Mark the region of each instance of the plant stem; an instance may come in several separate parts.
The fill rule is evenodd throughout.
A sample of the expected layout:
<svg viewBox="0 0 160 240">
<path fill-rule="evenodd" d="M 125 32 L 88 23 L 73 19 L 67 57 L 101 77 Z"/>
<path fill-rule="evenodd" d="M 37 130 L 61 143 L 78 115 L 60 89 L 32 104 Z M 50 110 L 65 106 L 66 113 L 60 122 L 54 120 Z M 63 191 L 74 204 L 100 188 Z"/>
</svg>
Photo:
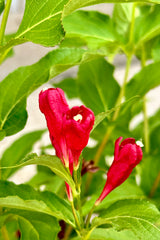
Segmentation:
<svg viewBox="0 0 160 240">
<path fill-rule="evenodd" d="M 149 127 L 148 120 L 147 111 L 146 96 L 144 96 L 143 99 L 143 108 L 144 124 L 144 139 L 145 151 L 148 155 L 150 148 L 149 133 Z"/>
<path fill-rule="evenodd" d="M 116 110 L 113 116 L 112 121 L 115 121 L 117 118 L 120 110 L 120 106 L 122 102 L 123 98 L 125 95 L 125 90 L 128 78 L 130 67 L 131 66 L 132 54 L 127 57 L 126 66 L 124 78 L 122 86 L 118 97 L 115 105 L 116 109 Z"/>
<path fill-rule="evenodd" d="M 4 240 L 10 240 L 9 237 L 8 232 L 6 228 L 6 226 L 2 226 L 1 230 L 2 236 Z"/>
<path fill-rule="evenodd" d="M 96 206 L 95 204 L 94 204 L 88 215 L 86 222 L 86 228 L 88 228 L 90 221 L 91 217 Z"/>
<path fill-rule="evenodd" d="M 70 202 L 72 209 L 73 215 L 75 219 L 75 221 L 79 230 L 81 230 L 81 226 L 78 218 L 76 212 L 73 201 L 70 201 Z"/>
<path fill-rule="evenodd" d="M 143 98 L 143 108 L 144 124 L 144 138 L 145 152 L 148 154 L 150 150 L 149 132 L 149 126 L 147 112 L 147 100 L 145 95 Z M 146 63 L 146 57 L 144 45 L 142 45 L 142 50 L 141 65 L 142 68 L 145 67 Z"/>
<path fill-rule="evenodd" d="M 11 49 L 11 48 L 6 49 L 8 50 L 4 50 L 6 51 L 2 54 L 0 54 L 0 65 L 2 63 Z"/>
<path fill-rule="evenodd" d="M 9 13 L 12 0 L 7 0 L 6 5 L 5 7 L 3 16 L 1 24 L 0 33 L 0 45 L 4 44 L 3 43 L 4 35 L 7 22 Z"/>
<path fill-rule="evenodd" d="M 103 139 L 96 153 L 94 160 L 95 165 L 97 165 L 101 156 L 102 153 L 105 147 L 105 146 L 109 139 L 110 135 L 112 132 L 114 128 L 113 124 L 112 126 L 109 126 L 106 132 L 106 134 L 105 134 Z"/>
<path fill-rule="evenodd" d="M 129 44 L 132 44 L 134 39 L 134 31 L 135 19 L 135 15 L 136 5 L 138 4 L 134 3 L 133 6 L 132 11 L 132 15 L 130 27 L 129 38 Z"/>
<path fill-rule="evenodd" d="M 160 172 L 159 172 L 156 178 L 151 190 L 149 194 L 149 196 L 151 199 L 154 195 L 157 189 L 160 182 Z"/>
<path fill-rule="evenodd" d="M 67 229 L 64 236 L 63 240 L 68 240 L 71 233 L 73 229 L 71 225 L 70 224 L 67 228 Z"/>
<path fill-rule="evenodd" d="M 88 240 L 90 236 L 90 235 L 94 229 L 95 227 L 91 229 L 86 235 L 83 240 Z"/>
<path fill-rule="evenodd" d="M 78 185 L 78 179 L 77 174 L 77 170 L 74 169 L 73 173 L 74 181 L 77 188 Z"/>
<path fill-rule="evenodd" d="M 81 187 L 79 186 L 81 186 L 80 182 L 81 180 L 78 181 L 78 175 L 77 177 L 78 172 L 78 168 L 76 171 L 75 168 L 73 174 L 76 187 L 77 191 L 78 191 L 77 200 L 77 210 L 79 211 L 81 223 L 81 226 L 83 226 L 83 218 L 82 214 L 81 201 L 80 196 L 81 198 Z"/>
<path fill-rule="evenodd" d="M 80 216 L 81 224 L 83 228 L 84 225 L 82 212 L 82 208 L 81 203 L 80 194 L 77 200 L 78 202 L 78 208 Z"/>
</svg>

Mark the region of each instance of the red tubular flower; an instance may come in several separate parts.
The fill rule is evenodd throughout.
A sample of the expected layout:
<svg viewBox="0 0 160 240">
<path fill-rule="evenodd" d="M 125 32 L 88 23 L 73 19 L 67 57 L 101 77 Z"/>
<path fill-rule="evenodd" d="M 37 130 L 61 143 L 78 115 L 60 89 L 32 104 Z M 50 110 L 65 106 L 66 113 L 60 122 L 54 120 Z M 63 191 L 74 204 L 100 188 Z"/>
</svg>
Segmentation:
<svg viewBox="0 0 160 240">
<path fill-rule="evenodd" d="M 133 169 L 142 159 L 143 154 L 140 146 L 137 145 L 134 138 L 128 138 L 124 140 L 121 143 L 122 137 L 119 137 L 116 141 L 115 143 L 114 160 L 107 174 L 107 180 L 103 190 L 100 196 L 97 200 L 95 204 L 96 205 L 98 205 L 110 192 L 121 184 L 128 178 L 131 173 Z"/>
<path fill-rule="evenodd" d="M 92 111 L 84 106 L 83 105 L 79 107 L 77 106 L 70 109 L 66 101 L 63 90 L 58 88 L 51 88 L 45 91 L 41 91 L 39 97 L 39 105 L 41 112 L 45 115 L 50 135 L 51 142 L 54 147 L 56 151 L 56 155 L 60 158 L 63 164 L 70 169 L 71 175 L 73 171 L 73 167 L 78 168 L 79 164 L 79 157 L 84 147 L 87 145 L 89 137 L 90 132 L 93 126 L 95 117 Z"/>
</svg>

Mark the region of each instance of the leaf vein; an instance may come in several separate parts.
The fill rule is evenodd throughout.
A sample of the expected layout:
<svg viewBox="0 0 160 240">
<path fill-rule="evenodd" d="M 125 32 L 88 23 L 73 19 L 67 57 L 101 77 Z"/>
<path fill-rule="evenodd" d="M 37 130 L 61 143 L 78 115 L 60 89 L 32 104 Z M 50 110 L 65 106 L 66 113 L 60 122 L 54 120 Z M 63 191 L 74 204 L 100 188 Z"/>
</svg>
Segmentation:
<svg viewBox="0 0 160 240">
<path fill-rule="evenodd" d="M 47 21 L 53 17 L 54 17 L 62 13 L 62 11 L 60 11 L 56 13 L 51 15 L 44 19 L 38 22 L 32 26 L 28 28 L 17 36 L 14 38 L 16 39 L 20 38 L 22 36 L 33 29 L 34 28 L 46 21 Z"/>
</svg>

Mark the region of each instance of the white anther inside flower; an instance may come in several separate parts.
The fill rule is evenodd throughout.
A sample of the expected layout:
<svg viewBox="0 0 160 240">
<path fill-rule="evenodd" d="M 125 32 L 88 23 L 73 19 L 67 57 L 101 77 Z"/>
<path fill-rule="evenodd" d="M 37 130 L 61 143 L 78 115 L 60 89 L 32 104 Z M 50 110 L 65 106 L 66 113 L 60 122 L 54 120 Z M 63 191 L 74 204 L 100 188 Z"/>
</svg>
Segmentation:
<svg viewBox="0 0 160 240">
<path fill-rule="evenodd" d="M 142 141 L 136 141 L 136 144 L 141 147 L 144 147 L 144 143 L 143 145 Z"/>
<path fill-rule="evenodd" d="M 45 86 L 42 90 L 43 93 L 45 91 L 49 89 L 46 87 Z"/>
<path fill-rule="evenodd" d="M 76 121 L 81 121 L 83 117 L 82 116 L 81 114 L 78 114 L 72 118 Z"/>
</svg>

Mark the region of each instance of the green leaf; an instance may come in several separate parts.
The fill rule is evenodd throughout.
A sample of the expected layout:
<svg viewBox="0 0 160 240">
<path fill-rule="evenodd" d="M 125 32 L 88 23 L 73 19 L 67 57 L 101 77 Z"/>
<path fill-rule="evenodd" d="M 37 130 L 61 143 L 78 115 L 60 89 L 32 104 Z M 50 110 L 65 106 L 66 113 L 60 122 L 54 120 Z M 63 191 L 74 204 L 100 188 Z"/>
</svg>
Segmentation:
<svg viewBox="0 0 160 240">
<path fill-rule="evenodd" d="M 111 114 L 112 110 L 111 111 L 103 112 L 102 112 L 95 116 L 95 120 L 94 125 L 92 131 L 106 118 L 109 118 L 107 117 Z"/>
<path fill-rule="evenodd" d="M 119 3 L 121 4 L 116 4 L 114 5 L 113 14 L 113 20 L 115 24 L 115 28 L 118 33 L 124 38 L 122 39 L 128 40 L 128 29 L 130 25 L 130 23 L 132 19 L 132 11 L 133 3 Z"/>
<path fill-rule="evenodd" d="M 102 213 L 101 217 L 93 219 L 93 226 L 96 226 L 104 224 L 111 224 L 113 225 L 115 229 L 120 230 L 127 229 L 132 231 L 136 235 L 138 239 L 144 239 L 148 240 L 151 239 L 156 240 L 159 238 L 160 234 L 160 229 L 156 224 L 160 218 L 160 214 L 156 207 L 152 204 L 146 201 L 134 200 L 124 200 L 117 202 L 111 206 L 106 210 Z"/>
<path fill-rule="evenodd" d="M 103 3 L 121 3 L 126 2 L 124 3 L 135 2 L 142 2 L 142 0 L 85 0 L 81 1 L 77 0 L 71 0 L 65 5 L 63 13 L 63 16 L 69 15 L 72 12 L 79 8 L 80 8 L 93 5 Z M 145 2 L 152 3 L 156 3 L 160 4 L 160 0 L 145 0 Z"/>
<path fill-rule="evenodd" d="M 56 50 L 58 51 L 51 52 L 51 55 L 48 55 L 50 62 L 50 78 L 52 78 L 71 67 L 77 65 L 82 61 L 83 57 L 83 55 L 85 55 L 87 51 L 83 50 L 84 49 L 74 48 L 63 48 L 61 49 Z"/>
<path fill-rule="evenodd" d="M 42 129 L 41 131 L 37 131 L 25 134 L 13 143 L 3 154 L 0 160 L 1 167 L 7 167 L 15 165 L 19 163 L 24 157 L 26 155 L 31 151 L 36 141 L 38 141 L 44 132 Z M 6 179 L 12 174 L 15 172 L 15 169 L 7 168 L 9 169 L 2 169 L 1 171 L 1 175 L 2 179 Z"/>
<path fill-rule="evenodd" d="M 128 179 L 128 180 L 124 182 L 124 183 L 109 194 L 102 202 L 97 208 L 98 211 L 102 211 L 106 208 L 108 208 L 112 204 L 120 200 L 126 199 L 124 200 L 131 199 L 142 199 L 146 198 L 145 194 L 144 193 L 139 186 L 136 185 L 135 181 Z"/>
<path fill-rule="evenodd" d="M 3 11 L 5 6 L 5 1 L 4 0 L 0 0 L 0 15 Z"/>
<path fill-rule="evenodd" d="M 147 15 L 151 10 L 153 10 L 154 7 L 152 7 L 157 5 L 150 4 L 146 4 L 146 2 L 142 2 L 144 3 L 139 4 L 136 6 L 138 10 L 136 14 L 136 16 L 142 15 L 141 16 Z"/>
<path fill-rule="evenodd" d="M 121 131 L 120 135 L 119 136 L 121 135 L 125 137 L 124 133 L 128 134 L 127 138 L 130 134 L 129 124 L 132 118 L 140 112 L 141 112 L 143 104 L 143 99 L 139 96 L 135 96 L 133 97 L 128 99 L 123 103 L 120 106 L 120 111 L 116 121 L 114 123 L 116 128 L 115 130 Z M 142 137 L 141 135 L 140 139 Z"/>
<path fill-rule="evenodd" d="M 16 220 L 13 216 L 13 215 L 6 212 L 4 214 L 3 212 L 3 216 L 1 213 L 0 220 L 1 223 L 1 220 L 5 218 L 5 222 L 2 223 L 4 224 L 0 227 L 4 226 L 3 230 L 4 229 L 6 228 L 8 235 L 9 239 L 16 240 L 17 240 L 17 236 L 16 235 L 17 231 L 19 228 L 19 227 Z M 3 236 L 2 231 L 0 231 L 0 239 L 4 239 Z"/>
<path fill-rule="evenodd" d="M 60 230 L 60 227 L 57 219 L 56 218 L 43 213 L 27 211 L 22 210 L 10 209 L 6 209 L 4 214 L 0 216 L 0 220 L 1 228 L 4 224 L 9 234 L 9 239 L 17 239 L 17 237 L 15 233 L 19 230 L 21 234 L 21 238 L 25 240 L 31 239 L 46 240 L 50 240 L 57 239 L 57 235 Z M 0 240 L 1 238 L 1 232 L 0 234 Z M 33 234 L 33 238 L 31 237 Z"/>
<path fill-rule="evenodd" d="M 96 207 L 95 212 L 97 212 L 102 211 L 102 212 L 114 203 L 118 202 L 117 201 L 129 199 L 141 199 L 146 198 L 142 190 L 136 185 L 135 181 L 129 179 L 126 181 L 121 185 L 113 191 L 102 201 L 100 205 Z M 83 206 L 83 212 L 85 216 L 91 209 L 93 205 L 100 195 L 104 186 L 103 183 L 99 188 L 92 196 L 90 200 L 86 202 Z"/>
<path fill-rule="evenodd" d="M 63 90 L 67 95 L 68 98 L 73 99 L 71 98 L 76 98 L 78 95 L 78 88 L 76 79 L 71 78 L 67 78 L 58 83 L 54 83 L 54 85 L 53 83 L 54 87 L 58 87 L 63 89 Z"/>
<path fill-rule="evenodd" d="M 105 118 L 109 118 L 107 119 L 110 120 L 112 113 L 116 111 L 117 108 L 121 107 L 121 110 L 119 115 L 117 119 L 117 121 L 115 121 L 115 125 L 122 127 L 122 125 L 125 125 L 127 129 L 128 125 L 131 115 L 132 109 L 136 101 L 140 99 L 138 97 L 134 97 L 130 99 L 121 104 L 121 106 L 116 106 L 118 107 L 113 108 L 106 112 L 102 112 L 95 116 L 95 123 L 93 127 L 92 132 Z"/>
<path fill-rule="evenodd" d="M 54 50 L 48 54 L 37 63 L 30 66 L 23 67 L 19 68 L 7 76 L 0 84 L 0 130 L 4 130 L 7 137 L 8 136 L 14 134 L 19 131 L 23 128 L 26 122 L 27 117 L 25 107 L 26 101 L 26 97 L 37 88 L 47 81 L 51 78 L 55 76 L 69 68 L 80 63 L 82 59 L 83 55 L 86 51 L 81 49 L 71 49 L 66 48 Z"/>
<path fill-rule="evenodd" d="M 55 194 L 50 192 L 40 192 L 36 191 L 31 187 L 28 185 L 16 185 L 10 182 L 4 181 L 0 181 L 0 205 L 1 207 L 5 207 L 9 209 L 15 209 L 26 211 L 46 214 L 55 217 L 59 219 L 62 219 L 73 226 L 74 226 L 74 222 L 72 213 L 70 205 L 64 200 L 60 198 Z"/>
<path fill-rule="evenodd" d="M 160 134 L 159 136 L 160 132 L 160 122 L 159 124 L 158 122 L 156 127 L 156 122 L 154 127 L 154 129 L 152 125 L 152 127 L 153 129 L 150 128 L 150 145 L 151 151 L 155 153 L 159 152 L 160 140 Z"/>
<path fill-rule="evenodd" d="M 34 1 L 30 0 L 26 0 L 26 3 L 24 15 L 20 26 L 16 34 L 14 42 L 15 41 L 20 40 L 31 41 L 35 43 L 41 44 L 45 46 L 53 46 L 59 43 L 64 37 L 64 31 L 61 22 L 62 12 L 64 5 L 69 1 L 67 0 L 58 1 L 54 0 Z"/>
<path fill-rule="evenodd" d="M 68 16 L 63 19 L 63 22 L 64 28 L 66 32 L 66 37 L 73 38 L 78 38 L 83 39 L 86 43 L 90 44 L 91 40 L 92 41 L 92 45 L 103 45 L 109 42 L 113 42 L 117 41 L 117 35 L 115 31 L 115 29 L 109 16 L 95 11 L 77 11 Z"/>
<path fill-rule="evenodd" d="M 8 218 L 10 218 L 10 214 L 6 213 L 4 215 L 4 213 L 0 215 L 0 229 L 4 224 L 5 226 L 5 222 L 6 223 Z"/>
<path fill-rule="evenodd" d="M 138 239 L 134 233 L 128 230 L 118 231 L 120 232 L 118 232 L 113 229 L 109 229 L 99 228 L 94 230 L 93 230 L 92 234 L 91 232 L 90 240 L 129 240 L 127 239 L 134 240 L 138 240 Z"/>
<path fill-rule="evenodd" d="M 23 100 L 18 103 L 17 103 L 15 107 L 12 108 L 10 112 L 9 112 L 6 120 L 3 127 L 4 128 L 7 135 L 12 135 L 22 130 L 25 126 L 28 114 L 27 115 L 26 106 L 26 99 Z"/>
<path fill-rule="evenodd" d="M 12 166 L 15 167 L 19 167 L 28 165 L 35 164 L 47 167 L 51 169 L 54 173 L 62 178 L 69 184 L 72 189 L 72 190 L 76 192 L 75 189 L 75 185 L 73 180 L 70 174 L 65 168 L 61 161 L 58 157 L 49 155 L 42 155 L 38 157 L 36 154 L 31 154 L 27 156 L 26 156 L 20 164 L 16 166 Z"/>
<path fill-rule="evenodd" d="M 127 85 L 126 90 L 126 95 L 127 99 L 132 97 L 134 96 L 138 96 L 142 97 L 150 90 L 160 85 L 160 63 L 158 62 L 149 65 L 145 67 L 131 79 Z"/>
<path fill-rule="evenodd" d="M 118 231 L 117 231 L 111 228 L 112 229 L 108 228 L 99 228 L 92 230 L 91 234 L 89 238 L 89 240 L 129 240 L 127 239 L 134 240 L 138 240 L 138 238 L 133 234 L 134 233 L 128 230 Z M 74 237 L 76 238 L 71 238 L 71 240 L 81 240 L 81 237 Z"/>
<path fill-rule="evenodd" d="M 146 194 L 148 196 L 153 198 L 154 197 L 159 197 L 160 195 L 160 186 L 155 184 L 160 174 L 160 173 L 159 154 L 153 154 L 147 157 L 145 156 L 142 162 L 141 167 L 141 187 Z M 160 133 L 160 130 L 159 131 Z"/>
<path fill-rule="evenodd" d="M 134 33 L 135 37 L 135 41 L 136 45 L 140 45 L 145 42 L 151 39 L 160 34 L 160 14 L 159 16 L 160 7 L 159 5 L 155 5 L 153 11 L 149 12 L 149 14 L 147 14 L 136 19 L 135 26 L 135 31 Z"/>
<path fill-rule="evenodd" d="M 86 45 L 86 41 L 85 40 L 80 38 L 81 37 L 76 37 L 68 36 L 66 37 L 65 35 L 65 37 L 61 44 L 61 47 L 71 47 L 69 48 L 74 47 L 78 48 L 80 47 L 84 47 Z"/>
<path fill-rule="evenodd" d="M 60 230 L 60 227 L 57 220 L 55 218 L 48 215 L 36 212 L 32 212 L 32 213 L 25 211 L 27 212 L 21 211 L 17 211 L 18 217 L 18 223 L 20 228 L 21 234 L 22 232 L 22 237 L 24 237 L 24 240 L 29 239 L 36 239 L 36 238 L 32 238 L 28 236 L 28 238 L 26 238 L 28 234 L 35 233 L 35 237 L 37 236 L 38 238 L 38 240 L 51 240 L 56 239 L 57 235 Z M 16 211 L 11 211 L 15 214 L 16 214 Z M 23 236 L 27 235 L 26 236 L 26 237 Z"/>
<path fill-rule="evenodd" d="M 160 137 L 159 138 L 160 134 L 159 136 L 160 128 L 160 120 L 159 122 L 160 116 L 160 109 L 158 109 L 158 111 L 152 116 L 148 118 L 149 129 L 150 145 L 150 151 L 151 151 L 153 156 L 159 153 Z M 142 137 L 143 135 L 143 131 L 144 121 L 142 121 L 133 129 L 132 133 L 137 139 Z"/>
<path fill-rule="evenodd" d="M 119 92 L 119 86 L 118 84 L 113 77 L 113 66 L 108 63 L 107 61 L 102 58 L 86 63 L 80 65 L 77 82 L 78 82 L 79 95 L 81 99 L 85 104 L 85 105 L 93 110 L 95 114 L 101 113 L 102 112 L 106 112 L 106 111 L 114 106 L 115 102 Z"/>
<path fill-rule="evenodd" d="M 21 217 L 18 218 L 18 223 L 20 228 L 21 234 L 22 232 L 22 236 L 21 238 L 22 240 L 31 239 L 39 240 L 39 235 L 37 231 L 35 229 L 30 222 L 25 219 Z"/>
<path fill-rule="evenodd" d="M 154 138 L 154 132 L 156 135 L 156 127 L 157 129 L 160 125 L 160 120 L 159 122 L 160 116 L 160 109 L 158 109 L 158 111 L 152 116 L 148 118 L 149 128 L 149 135 L 153 135 L 152 139 L 150 139 L 151 145 L 151 151 L 155 151 L 155 152 L 159 151 L 159 147 L 158 146 L 159 142 L 158 138 L 159 139 L 157 135 L 155 139 Z M 132 132 L 133 136 L 135 136 L 136 139 L 137 137 L 137 139 L 142 137 L 143 135 L 143 131 L 144 121 L 141 122 L 134 128 Z"/>
<path fill-rule="evenodd" d="M 0 47 L 0 62 L 2 62 L 6 57 L 6 56 L 12 47 L 16 45 L 21 44 L 25 42 L 30 41 L 34 43 L 40 44 L 47 47 L 52 46 L 54 46 L 60 43 L 64 37 L 65 33 L 61 22 L 62 15 L 62 11 L 64 7 L 64 5 L 69 1 L 67 0 L 58 1 L 56 0 L 46 0 L 42 1 L 38 0 L 39 1 L 26 0 L 26 3 L 24 15 L 20 26 L 17 32 L 5 45 Z"/>
<path fill-rule="evenodd" d="M 5 219 L 5 224 L 4 224 L 7 230 L 9 235 L 9 239 L 15 240 L 14 239 L 18 240 L 17 239 L 17 237 L 15 233 L 19 230 L 21 234 L 21 239 L 27 240 L 31 239 L 38 240 L 50 240 L 57 239 L 57 235 L 60 230 L 60 226 L 59 225 L 58 220 L 53 217 L 43 213 L 26 211 L 13 209 L 7 209 L 4 214 L 0 216 L 0 222 L 4 223 L 3 219 Z M 2 239 L 1 236 L 1 232 L 0 235 L 0 239 Z"/>
<path fill-rule="evenodd" d="M 15 37 L 15 34 L 11 34 L 9 38 L 6 36 L 4 39 L 4 45 L 0 46 L 0 65 L 5 59 L 6 61 L 6 58 L 12 55 L 13 55 L 13 46 L 21 44 L 26 42 L 26 40 L 22 39 L 17 39 L 13 38 Z M 8 43 L 7 41 L 8 39 Z"/>
<path fill-rule="evenodd" d="M 5 130 L 7 136 L 15 133 L 19 131 L 24 127 L 27 117 L 25 108 L 26 106 L 26 98 L 36 87 L 37 86 L 44 81 L 44 82 L 48 80 L 49 74 L 48 72 L 44 70 L 45 66 L 45 61 L 43 60 L 39 63 L 41 64 L 36 64 L 25 68 L 25 67 L 20 68 L 16 70 L 12 73 L 7 76 L 0 84 L 0 128 L 4 130 Z M 19 122 L 15 122 L 17 118 L 21 119 L 22 118 L 23 120 L 19 126 Z M 42 75 L 38 73 L 42 70 Z M 13 129 L 13 131 L 10 130 Z"/>
<path fill-rule="evenodd" d="M 0 130 L 0 141 L 4 139 L 5 135 L 5 131 L 4 130 Z"/>
<path fill-rule="evenodd" d="M 159 36 L 158 38 L 152 49 L 152 53 L 154 61 L 156 62 L 160 61 L 160 41 Z"/>
<path fill-rule="evenodd" d="M 14 51 L 12 47 L 12 41 L 9 41 L 14 38 L 15 34 L 8 34 L 6 35 L 5 35 L 3 40 L 3 44 L 4 45 L 0 46 L 0 63 L 1 63 L 7 59 L 8 58 L 13 56 L 14 55 Z M 16 43 L 19 44 L 20 44 L 20 42 Z"/>
<path fill-rule="evenodd" d="M 36 189 L 40 189 L 41 186 L 45 187 L 45 190 L 50 191 L 55 193 L 59 193 L 62 189 L 63 188 L 64 190 L 64 180 L 58 176 L 53 174 L 53 172 L 52 171 L 41 171 L 41 170 L 37 172 L 37 173 L 34 177 L 29 180 L 28 184 L 36 188 Z M 48 170 L 48 168 L 46 169 Z"/>
</svg>

